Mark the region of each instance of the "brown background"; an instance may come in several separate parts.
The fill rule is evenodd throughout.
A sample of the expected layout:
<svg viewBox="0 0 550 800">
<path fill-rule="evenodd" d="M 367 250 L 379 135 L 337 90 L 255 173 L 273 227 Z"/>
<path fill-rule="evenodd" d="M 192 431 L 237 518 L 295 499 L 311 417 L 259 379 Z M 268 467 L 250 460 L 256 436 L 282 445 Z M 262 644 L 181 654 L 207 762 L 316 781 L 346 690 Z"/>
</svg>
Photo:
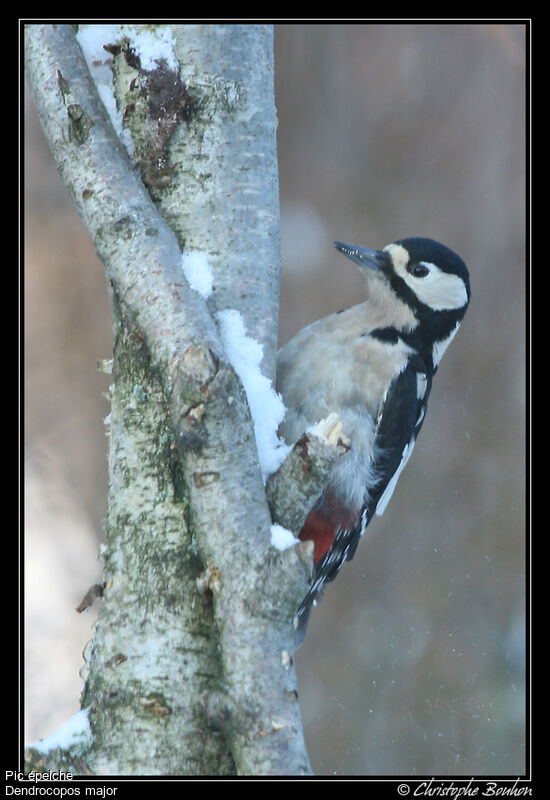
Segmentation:
<svg viewBox="0 0 550 800">
<path fill-rule="evenodd" d="M 306 736 L 315 773 L 330 775 L 518 775 L 524 770 L 525 372 L 525 29 L 519 24 L 424 23 L 294 24 L 276 25 L 276 96 L 278 109 L 283 268 L 280 329 L 281 344 L 313 319 L 362 300 L 362 283 L 352 263 L 335 253 L 330 242 L 336 239 L 378 248 L 397 238 L 419 235 L 437 238 L 460 253 L 470 267 L 473 299 L 465 322 L 439 368 L 427 418 L 412 459 L 384 516 L 375 520 L 356 553 L 313 614 L 307 640 L 296 657 Z M 78 709 L 80 652 L 92 634 L 94 611 L 78 616 L 73 609 L 101 572 L 97 556 L 106 508 L 106 443 L 102 419 L 108 412 L 108 377 L 96 372 L 96 359 L 110 356 L 110 314 L 103 270 L 60 182 L 29 100 L 26 104 L 25 254 L 26 614 L 26 742 L 43 737 Z"/>
</svg>

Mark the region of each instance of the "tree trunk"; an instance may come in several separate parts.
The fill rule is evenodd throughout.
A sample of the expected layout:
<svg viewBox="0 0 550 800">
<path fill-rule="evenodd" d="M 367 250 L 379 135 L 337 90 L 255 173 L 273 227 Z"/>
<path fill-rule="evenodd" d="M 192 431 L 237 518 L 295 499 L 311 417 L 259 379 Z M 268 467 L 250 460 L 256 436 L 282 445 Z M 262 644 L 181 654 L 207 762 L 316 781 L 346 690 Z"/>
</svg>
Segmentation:
<svg viewBox="0 0 550 800">
<path fill-rule="evenodd" d="M 112 294 L 115 340 L 109 456 L 109 503 L 104 561 L 104 598 L 95 634 L 86 656 L 88 673 L 81 700 L 89 725 L 78 739 L 46 741 L 27 752 L 31 769 L 64 768 L 76 774 L 253 775 L 310 774 L 303 738 L 292 657 L 292 617 L 307 586 L 308 570 L 297 547 L 281 552 L 270 546 L 270 516 L 250 412 L 243 386 L 224 350 L 217 328 L 217 312 L 239 313 L 247 335 L 261 347 L 261 370 L 268 381 L 274 376 L 279 272 L 277 186 L 271 26 L 258 25 L 124 26 L 110 46 L 123 139 L 127 142 L 139 174 L 131 164 L 108 119 L 70 25 L 28 25 L 25 34 L 26 66 L 37 107 L 56 162 L 104 263 Z M 192 289 L 182 271 L 182 250 L 200 255 L 213 272 L 213 292 Z M 144 34 L 170 46 L 179 66 L 164 55 L 150 62 Z"/>
</svg>

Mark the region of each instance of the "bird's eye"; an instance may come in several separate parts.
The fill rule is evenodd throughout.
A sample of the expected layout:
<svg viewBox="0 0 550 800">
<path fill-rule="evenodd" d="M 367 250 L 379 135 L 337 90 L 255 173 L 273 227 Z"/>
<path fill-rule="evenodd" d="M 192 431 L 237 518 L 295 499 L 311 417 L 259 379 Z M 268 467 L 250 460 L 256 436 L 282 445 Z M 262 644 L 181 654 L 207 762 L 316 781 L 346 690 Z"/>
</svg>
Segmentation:
<svg viewBox="0 0 550 800">
<path fill-rule="evenodd" d="M 408 271 L 414 276 L 418 278 L 422 278 L 427 276 L 430 271 L 426 265 L 422 263 L 417 263 L 410 266 Z"/>
</svg>

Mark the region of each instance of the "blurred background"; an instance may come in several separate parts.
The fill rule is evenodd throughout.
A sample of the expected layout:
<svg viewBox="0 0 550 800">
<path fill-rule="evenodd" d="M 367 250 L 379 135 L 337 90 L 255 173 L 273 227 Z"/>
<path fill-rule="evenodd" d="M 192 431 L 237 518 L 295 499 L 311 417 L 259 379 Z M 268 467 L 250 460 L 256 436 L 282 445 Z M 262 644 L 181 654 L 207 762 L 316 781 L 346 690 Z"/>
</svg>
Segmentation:
<svg viewBox="0 0 550 800">
<path fill-rule="evenodd" d="M 411 460 L 383 517 L 375 518 L 356 553 L 312 615 L 308 635 L 296 658 L 307 745 L 317 775 L 519 775 L 525 771 L 525 362 L 526 358 L 525 97 L 525 27 L 519 24 L 420 23 L 290 24 L 274 26 L 282 230 L 281 345 L 312 320 L 364 299 L 363 285 L 353 263 L 333 251 L 335 238 L 377 249 L 396 239 L 418 235 L 438 239 L 457 251 L 471 268 L 472 303 L 460 331 L 443 360 L 434 384 L 428 416 Z M 93 634 L 94 609 L 78 616 L 74 607 L 102 572 L 97 556 L 106 512 L 106 442 L 103 425 L 109 377 L 96 370 L 96 361 L 111 353 L 111 321 L 104 272 L 56 171 L 29 98 L 25 106 L 25 337 L 26 625 L 25 742 L 46 736 L 79 707 L 81 651 Z"/>
</svg>

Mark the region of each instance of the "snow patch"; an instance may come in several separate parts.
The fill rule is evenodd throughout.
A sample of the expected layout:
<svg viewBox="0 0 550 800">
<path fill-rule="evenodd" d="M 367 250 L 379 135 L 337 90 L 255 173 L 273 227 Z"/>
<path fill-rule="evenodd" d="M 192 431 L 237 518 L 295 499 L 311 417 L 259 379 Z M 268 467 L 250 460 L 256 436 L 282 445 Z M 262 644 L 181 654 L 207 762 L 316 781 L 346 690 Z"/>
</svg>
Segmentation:
<svg viewBox="0 0 550 800">
<path fill-rule="evenodd" d="M 179 71 L 179 64 L 174 52 L 174 41 L 171 30 L 167 25 L 157 26 L 151 29 L 145 26 L 123 26 L 125 35 L 130 39 L 132 45 L 140 59 L 141 69 L 151 71 L 157 68 L 159 62 L 165 61 L 168 68 L 175 71 Z"/>
<path fill-rule="evenodd" d="M 211 267 L 205 254 L 199 251 L 186 251 L 182 253 L 182 268 L 188 282 L 192 289 L 196 290 L 205 299 L 209 297 L 212 292 L 213 286 L 213 272 Z"/>
<path fill-rule="evenodd" d="M 82 748 L 91 744 L 92 738 L 92 734 L 89 722 L 89 708 L 81 710 L 69 718 L 69 720 L 60 726 L 47 737 L 28 746 L 39 752 L 46 753 L 55 749 L 70 750 L 74 750 L 76 746 Z"/>
<path fill-rule="evenodd" d="M 112 24 L 91 24 L 79 26 L 77 38 L 89 65 L 95 69 L 107 65 L 107 72 L 112 73 L 108 67 L 112 57 L 104 50 L 104 45 L 120 43 L 122 39 L 128 39 L 132 48 L 140 60 L 141 68 L 147 71 L 155 70 L 160 62 L 164 61 L 169 69 L 177 71 L 180 67 L 174 51 L 174 41 L 171 29 L 165 25 L 158 25 L 151 27 L 144 25 Z"/>
<path fill-rule="evenodd" d="M 112 82 L 112 73 L 110 67 L 112 56 L 104 49 L 104 45 L 117 44 L 122 37 L 122 25 L 117 24 L 80 25 L 77 35 L 77 39 L 82 50 L 93 78 L 96 82 L 107 83 Z"/>
<path fill-rule="evenodd" d="M 130 134 L 123 126 L 122 115 L 117 106 L 113 90 L 111 65 L 113 56 L 104 49 L 104 45 L 119 43 L 123 39 L 128 39 L 133 49 L 139 58 L 142 70 L 153 71 L 161 61 L 165 61 L 169 69 L 179 71 L 179 64 L 173 49 L 174 42 L 171 30 L 166 26 L 157 26 L 151 29 L 142 25 L 106 24 L 91 24 L 79 26 L 77 39 L 87 62 L 90 73 L 96 85 L 100 97 L 106 109 L 114 129 L 130 156 L 133 156 L 134 148 Z"/>
<path fill-rule="evenodd" d="M 278 524 L 273 524 L 271 527 L 271 544 L 277 549 L 283 551 L 299 543 L 300 542 L 291 531 Z"/>
<path fill-rule="evenodd" d="M 277 470 L 292 448 L 286 444 L 277 436 L 277 430 L 284 417 L 285 409 L 281 395 L 275 391 L 270 380 L 262 374 L 260 368 L 263 352 L 261 345 L 246 334 L 244 323 L 240 313 L 233 309 L 227 309 L 217 314 L 222 342 L 229 361 L 243 384 L 254 423 L 255 436 L 261 469 L 264 481 Z"/>
</svg>

